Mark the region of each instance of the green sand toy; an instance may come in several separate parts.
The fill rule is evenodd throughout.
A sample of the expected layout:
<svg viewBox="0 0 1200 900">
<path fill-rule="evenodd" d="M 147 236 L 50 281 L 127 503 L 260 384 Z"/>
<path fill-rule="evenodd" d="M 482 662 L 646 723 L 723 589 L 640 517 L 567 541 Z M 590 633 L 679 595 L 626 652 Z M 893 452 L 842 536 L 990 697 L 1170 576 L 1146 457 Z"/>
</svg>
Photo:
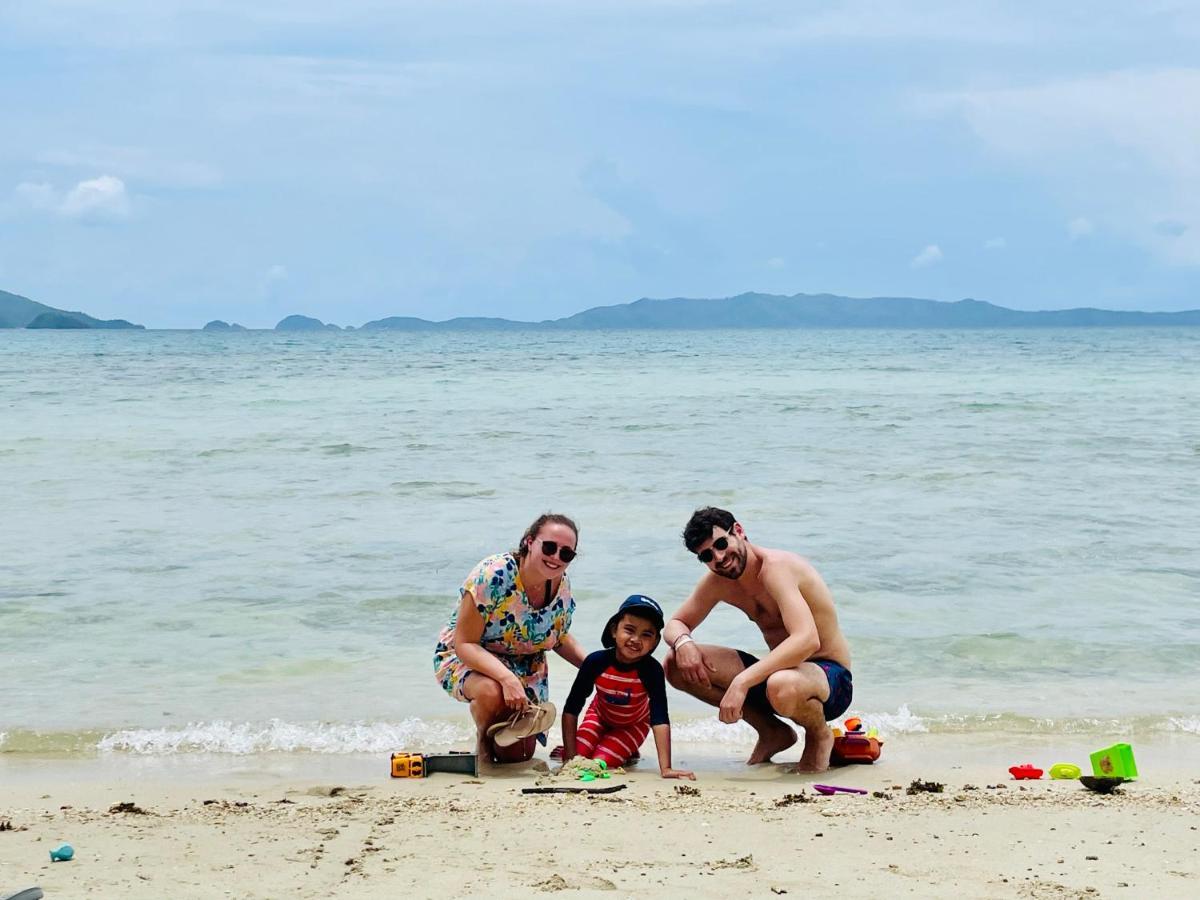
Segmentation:
<svg viewBox="0 0 1200 900">
<path fill-rule="evenodd" d="M 1126 780 L 1135 780 L 1138 776 L 1138 771 L 1134 759 L 1132 748 L 1128 743 L 1119 743 L 1095 752 L 1090 755 L 1091 762 L 1094 776 L 1108 778 L 1122 778 Z"/>
<path fill-rule="evenodd" d="M 1079 766 L 1072 764 L 1064 763 L 1060 763 L 1052 766 L 1049 770 L 1051 779 L 1062 780 L 1077 780 L 1081 775 L 1081 770 Z"/>
</svg>

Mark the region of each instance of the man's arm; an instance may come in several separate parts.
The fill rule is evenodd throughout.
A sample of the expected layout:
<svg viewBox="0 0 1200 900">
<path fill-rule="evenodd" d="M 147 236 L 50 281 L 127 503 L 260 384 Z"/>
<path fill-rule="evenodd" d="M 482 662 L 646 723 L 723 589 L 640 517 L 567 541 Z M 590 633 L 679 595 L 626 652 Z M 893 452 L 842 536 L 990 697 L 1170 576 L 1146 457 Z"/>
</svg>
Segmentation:
<svg viewBox="0 0 1200 900">
<path fill-rule="evenodd" d="M 686 682 L 708 685 L 710 668 L 690 633 L 701 624 L 719 601 L 709 576 L 705 576 L 664 627 L 663 637 L 674 653 L 674 665 Z"/>
<path fill-rule="evenodd" d="M 702 623 L 718 602 L 715 592 L 707 590 L 710 579 L 706 576 L 666 623 L 663 634 L 664 641 L 673 649 L 678 641 L 683 637 L 690 637 L 692 631 Z"/>
</svg>

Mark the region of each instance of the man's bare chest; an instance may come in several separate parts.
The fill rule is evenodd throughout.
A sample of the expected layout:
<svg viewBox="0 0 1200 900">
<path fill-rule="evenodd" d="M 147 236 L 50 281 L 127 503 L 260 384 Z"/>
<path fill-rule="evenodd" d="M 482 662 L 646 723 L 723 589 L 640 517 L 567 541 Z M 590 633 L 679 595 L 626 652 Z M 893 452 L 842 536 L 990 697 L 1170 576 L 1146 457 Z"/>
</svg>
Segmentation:
<svg viewBox="0 0 1200 900">
<path fill-rule="evenodd" d="M 767 630 L 775 628 L 782 624 L 782 617 L 777 603 L 767 595 L 757 595 L 743 594 L 727 599 L 729 604 L 741 610 L 748 618 L 762 629 Z"/>
</svg>

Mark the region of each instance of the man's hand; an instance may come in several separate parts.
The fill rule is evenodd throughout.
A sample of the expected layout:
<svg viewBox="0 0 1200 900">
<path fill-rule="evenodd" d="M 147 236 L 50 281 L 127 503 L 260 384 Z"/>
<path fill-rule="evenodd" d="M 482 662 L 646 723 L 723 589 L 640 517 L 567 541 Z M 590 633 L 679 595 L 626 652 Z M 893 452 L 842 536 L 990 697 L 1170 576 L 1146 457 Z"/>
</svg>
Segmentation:
<svg viewBox="0 0 1200 900">
<path fill-rule="evenodd" d="M 526 695 L 524 686 L 518 677 L 511 675 L 501 682 L 503 700 L 506 707 L 511 710 L 515 711 L 524 709 L 528 704 L 528 699 Z"/>
<path fill-rule="evenodd" d="M 727 724 L 734 724 L 743 717 L 743 709 L 748 689 L 744 685 L 739 675 L 732 680 L 721 700 L 719 716 L 720 721 Z"/>
<path fill-rule="evenodd" d="M 702 652 L 693 639 L 685 642 L 674 651 L 676 668 L 681 674 L 685 682 L 689 684 L 700 684 L 706 686 L 710 686 L 709 673 L 716 668 L 705 660 Z"/>
<path fill-rule="evenodd" d="M 693 771 L 672 768 L 662 769 L 661 776 L 665 779 L 680 779 L 695 780 L 696 777 Z"/>
</svg>

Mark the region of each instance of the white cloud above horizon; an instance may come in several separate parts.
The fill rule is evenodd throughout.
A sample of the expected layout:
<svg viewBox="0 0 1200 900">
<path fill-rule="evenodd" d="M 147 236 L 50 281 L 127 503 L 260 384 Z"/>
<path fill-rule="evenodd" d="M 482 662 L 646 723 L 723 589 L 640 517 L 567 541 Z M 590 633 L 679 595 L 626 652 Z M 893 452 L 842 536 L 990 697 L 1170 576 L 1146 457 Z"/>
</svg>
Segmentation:
<svg viewBox="0 0 1200 900">
<path fill-rule="evenodd" d="M 922 249 L 910 262 L 910 267 L 915 268 L 923 268 L 931 266 L 941 262 L 945 256 L 937 244 L 929 244 Z"/>
<path fill-rule="evenodd" d="M 1200 103 L 1200 68 L 1125 69 L 1019 87 L 985 89 L 922 95 L 916 104 L 924 111 L 959 114 L 991 153 L 1014 162 L 1043 178 L 1064 205 L 1086 201 L 1099 211 L 1093 216 L 1072 218 L 1069 230 L 1072 239 L 1091 234 L 1101 225 L 1140 244 L 1170 265 L 1200 267 L 1200 234 L 1187 235 L 1186 223 L 1200 220 Z M 1164 234 L 1156 225 L 1165 219 L 1185 225 L 1178 233 Z"/>
<path fill-rule="evenodd" d="M 47 213 L 66 219 L 89 222 L 118 221 L 128 218 L 131 210 L 130 201 L 124 181 L 111 175 L 103 175 L 81 181 L 62 193 L 47 182 L 21 182 L 15 189 L 15 196 L 31 210 Z"/>
</svg>

